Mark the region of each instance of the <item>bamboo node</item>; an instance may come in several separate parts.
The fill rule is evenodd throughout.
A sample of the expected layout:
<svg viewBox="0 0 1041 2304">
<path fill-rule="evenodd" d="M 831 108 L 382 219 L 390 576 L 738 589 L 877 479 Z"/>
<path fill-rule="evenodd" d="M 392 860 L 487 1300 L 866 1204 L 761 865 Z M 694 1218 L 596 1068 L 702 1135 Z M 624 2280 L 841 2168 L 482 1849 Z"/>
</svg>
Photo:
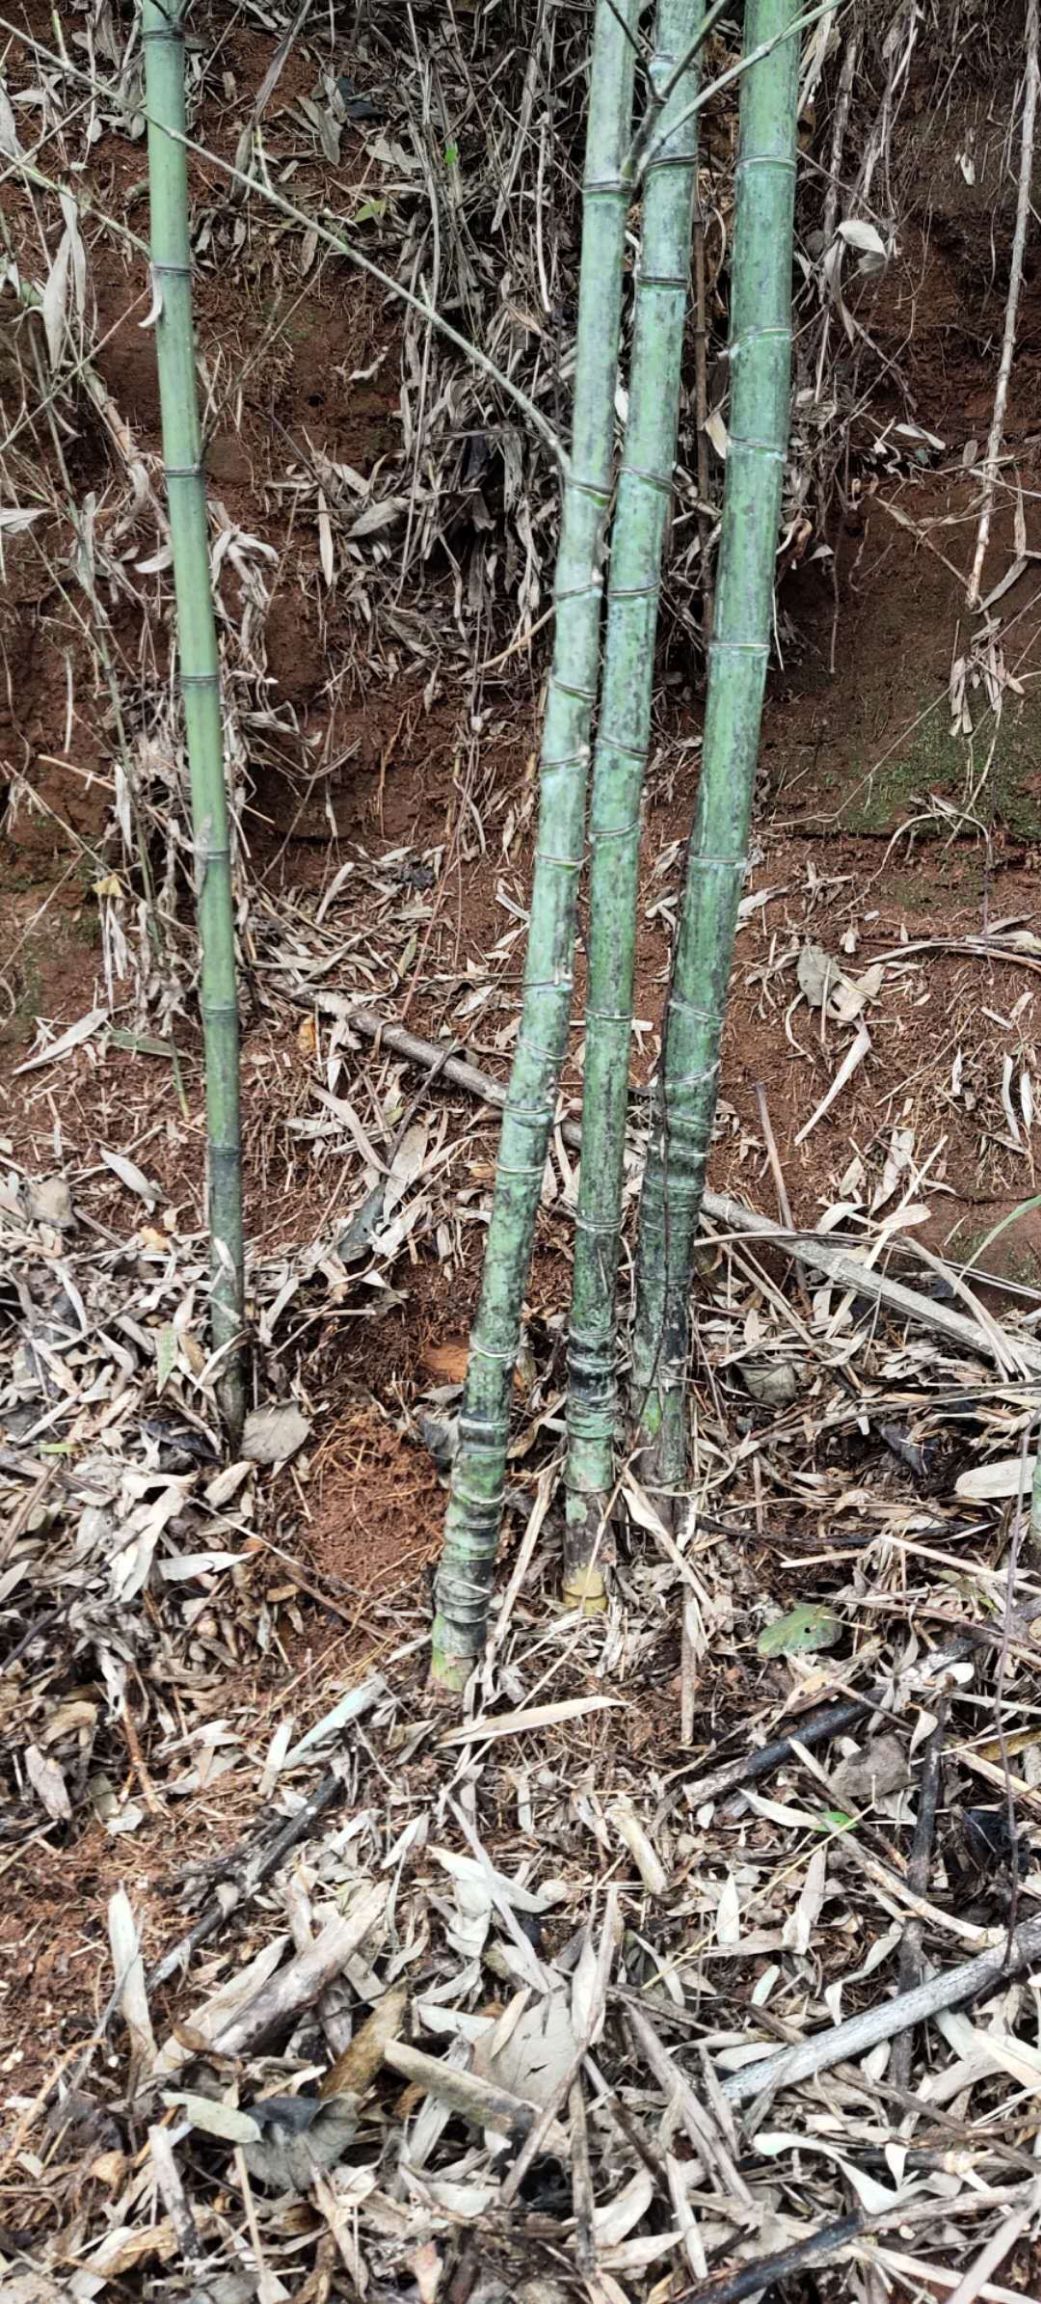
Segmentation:
<svg viewBox="0 0 1041 2304">
<path fill-rule="evenodd" d="M 625 461 L 622 466 L 621 479 L 629 477 L 639 480 L 643 484 L 671 498 L 673 481 L 671 464 L 668 474 L 658 473 L 639 466 L 631 462 Z M 653 588 L 656 592 L 661 586 L 656 583 Z"/>
<path fill-rule="evenodd" d="M 751 436 L 732 434 L 730 438 L 730 449 L 753 451 L 762 460 L 782 465 L 786 463 L 786 452 L 773 448 L 766 442 Z"/>
<path fill-rule="evenodd" d="M 585 480 L 572 472 L 567 484 L 568 493 L 586 497 L 605 510 L 610 500 L 609 491 L 599 482 Z"/>
<path fill-rule="evenodd" d="M 777 169 L 794 177 L 797 171 L 796 159 L 786 156 L 763 153 L 753 153 L 743 157 L 739 155 L 736 165 L 735 174 L 738 178 L 742 174 L 753 169 Z"/>
</svg>

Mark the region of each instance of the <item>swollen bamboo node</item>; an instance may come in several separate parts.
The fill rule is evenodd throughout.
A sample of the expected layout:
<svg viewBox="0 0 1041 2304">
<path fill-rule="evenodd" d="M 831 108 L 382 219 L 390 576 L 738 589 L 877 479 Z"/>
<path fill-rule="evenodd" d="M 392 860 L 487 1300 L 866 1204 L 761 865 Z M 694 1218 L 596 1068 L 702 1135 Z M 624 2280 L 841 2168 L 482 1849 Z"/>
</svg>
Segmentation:
<svg viewBox="0 0 1041 2304">
<path fill-rule="evenodd" d="M 432 1674 L 444 1687 L 461 1687 L 483 1639 L 502 1509 L 513 1367 L 519 1344 L 522 1304 L 571 1010 L 573 947 L 593 708 L 597 690 L 602 591 L 600 561 L 612 477 L 614 410 L 629 183 L 623 167 L 631 126 L 638 0 L 596 0 L 591 68 L 571 457 L 565 481 L 555 586 L 556 629 L 541 748 L 539 822 L 521 1020 L 504 1114 L 478 1310 L 473 1332 L 445 1532 L 432 1641 Z"/>
<path fill-rule="evenodd" d="M 774 563 L 789 422 L 792 258 L 799 62 L 795 0 L 745 0 L 745 55 L 756 57 L 742 77 L 730 318 L 730 428 L 700 780 L 665 1021 L 661 1074 L 641 1202 L 631 1402 L 643 1478 L 658 1492 L 663 1510 L 687 1477 L 686 1391 L 693 1256 L 716 1106 L 722 1026 L 747 849 L 772 618 Z"/>
<path fill-rule="evenodd" d="M 164 458 L 175 588 L 177 653 L 190 783 L 200 960 L 200 1006 L 205 1044 L 208 1204 L 211 1251 L 210 1329 L 213 1349 L 221 1356 L 216 1388 L 233 1446 L 241 1433 L 245 1405 L 243 1351 L 244 1260 L 239 1092 L 239 1041 L 233 900 L 218 650 L 210 571 L 206 497 L 195 363 L 188 194 L 182 17 L 173 1 L 143 0 L 142 20 L 148 136 L 151 265 L 156 307 L 155 329 Z"/>
<path fill-rule="evenodd" d="M 695 42 L 703 17 L 702 0 L 659 0 L 648 74 L 657 109 L 656 141 L 646 170 L 640 264 L 635 293 L 628 413 L 613 527 L 603 681 L 591 796 L 588 967 L 581 1159 L 569 1341 L 564 1598 L 588 1614 L 605 1606 L 604 1569 L 610 1562 L 609 1519 L 619 1407 L 615 1322 L 635 964 L 641 801 L 649 748 L 662 559 L 672 492 L 689 276 L 697 145 L 696 117 L 690 109 L 699 76 Z"/>
</svg>

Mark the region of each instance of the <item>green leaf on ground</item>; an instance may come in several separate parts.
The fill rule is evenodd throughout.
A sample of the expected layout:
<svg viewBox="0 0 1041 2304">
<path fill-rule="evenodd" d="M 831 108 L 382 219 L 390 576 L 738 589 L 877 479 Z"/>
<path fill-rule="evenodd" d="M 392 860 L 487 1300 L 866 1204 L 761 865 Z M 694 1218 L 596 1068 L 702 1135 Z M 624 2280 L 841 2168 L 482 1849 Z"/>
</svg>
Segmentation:
<svg viewBox="0 0 1041 2304">
<path fill-rule="evenodd" d="M 843 1628 L 841 1620 L 825 1607 L 804 1602 L 765 1627 L 757 1640 L 757 1652 L 763 1657 L 824 1651 L 834 1648 L 842 1638 Z"/>
</svg>

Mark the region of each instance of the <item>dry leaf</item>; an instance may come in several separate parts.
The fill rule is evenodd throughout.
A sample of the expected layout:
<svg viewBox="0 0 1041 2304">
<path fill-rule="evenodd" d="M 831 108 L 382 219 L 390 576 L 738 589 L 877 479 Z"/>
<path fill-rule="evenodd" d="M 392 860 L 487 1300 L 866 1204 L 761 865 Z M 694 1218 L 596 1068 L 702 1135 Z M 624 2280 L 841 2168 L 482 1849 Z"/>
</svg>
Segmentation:
<svg viewBox="0 0 1041 2304">
<path fill-rule="evenodd" d="M 24 1751 L 25 1770 L 30 1782 L 47 1814 L 54 1823 L 71 1820 L 72 1808 L 62 1770 L 54 1760 L 45 1756 L 36 1744 L 30 1744 Z"/>
<path fill-rule="evenodd" d="M 379 2000 L 346 2049 L 326 2073 L 319 2090 L 322 2098 L 345 2093 L 360 2098 L 370 2087 L 383 2061 L 386 2045 L 400 2035 L 408 2005 L 409 1993 L 407 1985 L 400 1984 L 394 1987 Z"/>
<path fill-rule="evenodd" d="M 310 1435 L 311 1425 L 294 1401 L 274 1403 L 253 1411 L 246 1417 L 241 1446 L 242 1457 L 250 1462 L 266 1465 L 281 1464 L 298 1452 Z"/>
</svg>

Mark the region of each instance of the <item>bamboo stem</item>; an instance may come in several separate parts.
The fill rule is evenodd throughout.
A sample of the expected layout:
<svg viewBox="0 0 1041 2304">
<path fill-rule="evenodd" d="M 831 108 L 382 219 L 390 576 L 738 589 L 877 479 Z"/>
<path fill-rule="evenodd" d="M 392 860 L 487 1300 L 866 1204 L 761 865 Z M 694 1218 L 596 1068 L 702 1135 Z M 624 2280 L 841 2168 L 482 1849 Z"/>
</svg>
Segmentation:
<svg viewBox="0 0 1041 2304">
<path fill-rule="evenodd" d="M 707 430 L 708 408 L 707 367 L 708 334 L 705 250 L 705 220 L 699 191 L 696 184 L 693 236 L 695 307 L 695 387 L 696 467 L 698 502 L 698 530 L 701 559 L 702 632 L 706 651 L 711 639 L 713 620 L 713 590 L 711 556 L 712 519 L 708 508 L 710 485 L 709 447 Z"/>
<path fill-rule="evenodd" d="M 565 483 L 555 588 L 556 634 L 541 746 L 539 827 L 520 1027 L 504 1115 L 479 1306 L 474 1326 L 440 1569 L 432 1641 L 432 1677 L 448 1688 L 461 1688 L 483 1639 L 502 1510 L 512 1373 L 519 1343 L 522 1305 L 570 1016 L 577 887 L 581 864 L 592 716 L 597 694 L 602 585 L 600 561 L 611 487 L 624 239 L 630 185 L 622 164 L 631 124 L 638 0 L 597 0 L 593 39 L 575 371 L 572 453 Z"/>
<path fill-rule="evenodd" d="M 1039 0 L 1027 0 L 1025 36 L 1026 56 L 1017 206 L 1003 338 L 992 420 L 984 468 L 984 493 L 967 593 L 968 607 L 975 610 L 980 604 L 982 576 L 989 540 L 997 475 L 1015 347 L 1019 300 L 1022 281 L 1026 238 L 1030 213 L 1037 104 L 1041 73 L 1039 62 Z"/>
<path fill-rule="evenodd" d="M 213 1348 L 222 1358 L 216 1387 L 233 1445 L 237 1443 L 244 1415 L 243 1316 L 243 1236 L 239 1088 L 239 1042 L 233 901 L 218 650 L 210 571 L 205 481 L 195 365 L 187 172 L 183 29 L 178 0 L 143 0 L 142 23 L 148 126 L 151 267 L 157 314 L 155 328 L 165 473 L 175 584 L 177 646 L 190 782 L 200 954 L 200 1003 L 205 1045 L 208 1193 L 211 1260 L 210 1326 Z"/>
<path fill-rule="evenodd" d="M 701 1203 L 703 1215 L 729 1233 L 794 1256 L 855 1297 L 886 1305 L 901 1317 L 938 1334 L 961 1350 L 994 1363 L 1002 1374 L 1041 1376 L 1041 1346 L 1024 1331 L 1014 1332 L 991 1318 L 967 1317 L 936 1297 L 925 1297 L 862 1257 L 858 1244 L 811 1232 L 791 1231 L 727 1195 L 705 1189 Z M 323 991 L 291 995 L 301 1005 L 344 1020 L 362 1036 L 381 1044 L 499 1111 L 505 1106 L 506 1092 L 502 1085 L 461 1056 L 452 1054 L 370 1011 L 359 1009 L 345 995 Z M 581 1133 L 577 1122 L 565 1118 L 560 1131 L 566 1145 L 581 1150 Z M 934 1268 L 954 1284 L 959 1279 L 955 1268 L 934 1259 Z M 977 1273 L 979 1281 L 995 1276 Z M 1041 1532 L 1041 1499 L 1037 1523 Z"/>
<path fill-rule="evenodd" d="M 666 1016 L 657 1119 L 651 1135 L 641 1209 L 633 1364 L 633 1411 L 645 1476 L 660 1492 L 678 1489 L 686 1473 L 685 1397 L 693 1255 L 716 1103 L 722 1026 L 747 845 L 772 618 L 774 562 L 789 419 L 792 254 L 799 51 L 794 0 L 748 0 L 745 17 L 745 57 L 755 57 L 742 80 L 730 326 L 730 431 L 701 773 Z"/>
<path fill-rule="evenodd" d="M 604 1605 L 605 1526 L 613 1480 L 618 1390 L 615 1360 L 615 1304 L 620 1235 L 635 961 L 641 799 L 650 739 L 661 571 L 673 480 L 689 277 L 697 130 L 688 105 L 698 79 L 696 57 L 678 74 L 675 60 L 699 29 L 703 0 L 659 0 L 649 74 L 652 90 L 671 89 L 646 175 L 640 272 L 635 293 L 628 412 L 612 533 L 604 670 L 591 796 L 588 963 L 581 1159 L 569 1344 L 569 1367 L 565 1599 L 592 1613 Z M 686 114 L 686 126 L 670 134 L 671 115 Z"/>
</svg>

